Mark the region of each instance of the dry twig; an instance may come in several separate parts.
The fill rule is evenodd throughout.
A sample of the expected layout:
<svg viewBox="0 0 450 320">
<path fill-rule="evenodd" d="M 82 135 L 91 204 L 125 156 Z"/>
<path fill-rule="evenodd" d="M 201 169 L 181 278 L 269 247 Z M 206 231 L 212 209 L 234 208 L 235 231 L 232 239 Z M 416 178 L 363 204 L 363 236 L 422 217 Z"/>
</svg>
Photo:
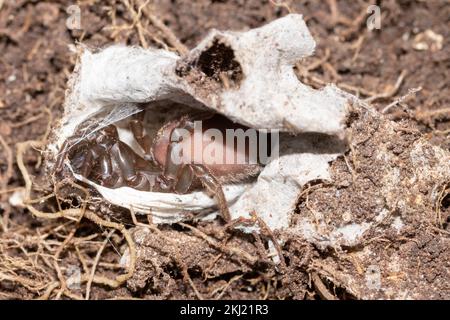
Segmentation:
<svg viewBox="0 0 450 320">
<path fill-rule="evenodd" d="M 369 98 L 366 99 L 365 102 L 370 103 L 380 99 L 385 99 L 390 98 L 396 94 L 400 88 L 407 74 L 407 70 L 403 70 L 397 80 L 394 86 L 382 93 L 374 95 Z"/>
</svg>

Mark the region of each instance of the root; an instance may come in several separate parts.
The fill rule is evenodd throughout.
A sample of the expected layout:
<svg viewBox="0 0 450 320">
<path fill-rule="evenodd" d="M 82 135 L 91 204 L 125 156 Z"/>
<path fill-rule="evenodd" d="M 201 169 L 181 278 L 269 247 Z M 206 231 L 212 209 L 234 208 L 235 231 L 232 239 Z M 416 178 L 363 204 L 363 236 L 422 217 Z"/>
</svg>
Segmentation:
<svg viewBox="0 0 450 320">
<path fill-rule="evenodd" d="M 411 96 L 422 90 L 422 87 L 417 87 L 419 88 L 413 88 L 409 90 L 407 94 L 397 99 L 393 102 L 384 108 L 382 111 L 383 114 L 387 113 L 390 109 L 397 105 L 402 103 L 403 102 Z"/>
<path fill-rule="evenodd" d="M 338 300 L 333 294 L 329 292 L 325 285 L 319 276 L 316 272 L 313 272 L 311 276 L 316 291 L 322 299 L 327 300 Z"/>
<path fill-rule="evenodd" d="M 133 7 L 128 0 L 122 0 L 122 1 L 130 13 L 133 19 L 133 24 L 132 22 L 131 28 L 136 27 L 141 44 L 144 48 L 148 48 L 148 44 L 144 36 L 144 29 L 140 20 L 142 15 L 142 8 L 148 4 L 150 0 L 147 0 L 144 4 L 139 7 L 138 12 L 135 11 Z"/>
<path fill-rule="evenodd" d="M 95 274 L 97 266 L 100 260 L 101 255 L 107 244 L 110 238 L 116 230 L 112 229 L 106 237 L 102 245 L 98 251 L 91 269 L 91 273 L 86 286 L 86 292 L 85 299 L 89 301 L 91 287 Z"/>
<path fill-rule="evenodd" d="M 195 235 L 205 241 L 214 248 L 230 256 L 238 256 L 249 264 L 254 265 L 258 259 L 250 254 L 238 248 L 229 247 L 222 245 L 217 241 L 204 233 L 198 229 L 190 225 L 181 222 L 178 224 L 188 229 Z"/>
<path fill-rule="evenodd" d="M 39 120 L 44 117 L 44 114 L 42 113 L 40 113 L 36 115 L 28 118 L 25 120 L 21 122 L 15 123 L 11 123 L 9 126 L 16 129 L 34 122 Z"/>
<path fill-rule="evenodd" d="M 6 154 L 7 167 L 6 171 L 4 175 L 0 175 L 0 200 L 3 194 L 10 192 L 7 188 L 9 181 L 13 175 L 13 154 L 11 149 L 6 142 L 0 134 L 0 144 L 2 148 Z M 5 211 L 1 220 L 1 227 L 4 232 L 8 231 L 9 218 L 10 208 L 6 205 Z"/>
<path fill-rule="evenodd" d="M 436 224 L 442 229 L 444 229 L 444 222 L 442 217 L 442 213 L 441 209 L 442 203 L 447 195 L 450 194 L 450 187 L 449 185 L 445 185 L 439 194 L 438 198 L 436 202 L 435 208 L 436 218 Z"/>
<path fill-rule="evenodd" d="M 282 7 L 286 9 L 289 13 L 294 13 L 294 12 L 287 3 L 275 0 L 269 0 L 271 4 L 275 6 L 276 7 Z"/>
<path fill-rule="evenodd" d="M 321 58 L 316 61 L 311 63 L 308 65 L 304 67 L 300 64 L 300 62 L 296 64 L 296 66 L 297 70 L 301 73 L 302 77 L 307 78 L 308 78 L 310 70 L 311 71 L 313 71 L 317 69 L 327 62 L 330 57 L 330 49 L 326 48 L 324 57 Z"/>
<path fill-rule="evenodd" d="M 370 103 L 371 103 L 377 100 L 390 98 L 396 94 L 400 88 L 407 74 L 407 70 L 403 70 L 396 82 L 394 86 L 385 90 L 385 92 L 371 96 L 371 97 L 366 99 L 365 102 Z"/>
<path fill-rule="evenodd" d="M 99 217 L 91 211 L 86 211 L 85 217 L 98 225 L 108 228 L 112 228 L 122 233 L 128 245 L 129 250 L 130 254 L 130 259 L 128 267 L 127 273 L 119 276 L 112 280 L 104 277 L 98 276 L 93 276 L 93 282 L 98 284 L 102 284 L 110 286 L 112 288 L 116 288 L 122 285 L 126 281 L 132 277 L 134 273 L 136 262 L 136 251 L 135 244 L 131 236 L 123 224 L 120 224 L 104 220 Z M 83 281 L 87 278 L 82 277 Z"/>
<path fill-rule="evenodd" d="M 346 155 L 344 155 L 344 160 L 347 167 L 352 176 L 352 181 L 354 185 L 356 183 L 357 175 L 354 169 L 351 165 Z"/>
<path fill-rule="evenodd" d="M 211 294 L 211 296 L 214 296 L 217 292 L 221 291 L 219 295 L 214 299 L 219 300 L 220 300 L 226 292 L 227 290 L 231 285 L 233 283 L 239 280 L 244 276 L 242 275 L 239 275 L 235 276 L 226 283 L 225 285 L 218 288 L 214 290 Z"/>
<path fill-rule="evenodd" d="M 114 288 L 119 287 L 133 275 L 135 269 L 136 259 L 136 250 L 133 240 L 123 224 L 108 221 L 101 218 L 94 213 L 86 209 L 86 205 L 88 201 L 88 191 L 82 187 L 72 183 L 73 186 L 78 188 L 85 192 L 87 198 L 83 200 L 82 208 L 73 208 L 50 213 L 38 210 L 32 206 L 31 191 L 32 193 L 32 182 L 23 160 L 24 153 L 31 147 L 38 148 L 43 147 L 43 141 L 29 141 L 17 144 L 17 163 L 25 182 L 25 196 L 24 205 L 35 217 L 45 219 L 55 219 L 64 218 L 78 222 L 84 217 L 102 227 L 111 228 L 121 233 L 125 239 L 129 248 L 130 256 L 130 260 L 126 274 L 120 275 L 114 279 L 110 279 L 102 276 L 95 276 L 85 274 L 81 278 L 81 283 L 88 282 L 105 285 Z M 66 289 L 62 275 L 58 272 L 60 287 L 61 287 L 60 294 L 71 295 Z M 61 252 L 64 247 L 71 239 L 70 235 L 60 247 Z M 59 270 L 55 264 L 55 269 Z M 48 286 L 46 290 L 51 290 Z M 92 270 L 96 270 L 93 266 Z"/>
<path fill-rule="evenodd" d="M 37 300 L 48 300 L 50 296 L 55 289 L 60 286 L 60 283 L 58 282 L 52 282 L 54 283 L 50 283 L 47 288 L 43 295 L 38 298 Z"/>
<path fill-rule="evenodd" d="M 38 292 L 46 288 L 46 287 L 45 283 L 44 285 L 40 282 L 32 280 L 31 280 L 27 277 L 17 276 L 13 276 L 0 272 L 0 281 L 5 281 L 5 280 L 21 284 L 23 286 L 27 289 L 33 292 Z"/>
<path fill-rule="evenodd" d="M 188 48 L 184 46 L 171 29 L 164 24 L 160 19 L 153 14 L 149 6 L 150 0 L 142 1 L 144 0 L 121 0 L 128 11 L 132 19 L 132 23 L 118 26 L 116 23 L 115 10 L 111 11 L 112 26 L 106 29 L 112 30 L 110 37 L 117 41 L 117 35 L 123 31 L 129 31 L 134 28 L 136 29 L 141 46 L 145 48 L 150 47 L 145 36 L 147 36 L 166 50 L 174 50 L 183 55 L 188 52 Z M 160 31 L 162 37 L 166 40 L 168 44 L 150 32 L 149 32 L 148 27 L 149 23 L 151 24 Z M 144 24 L 143 15 L 147 19 Z M 137 5 L 137 10 L 135 9 Z"/>
<path fill-rule="evenodd" d="M 361 49 L 366 37 L 366 35 L 362 34 L 364 35 L 361 35 L 352 47 L 353 48 L 355 49 L 355 52 L 352 58 L 352 62 L 355 62 L 357 59 L 360 53 Z"/>
<path fill-rule="evenodd" d="M 282 267 L 284 268 L 288 267 L 286 265 L 285 259 L 283 255 L 281 247 L 278 242 L 278 241 L 272 231 L 266 223 L 258 216 L 257 215 L 255 211 L 254 210 L 251 214 L 251 215 L 258 223 L 261 229 L 271 240 L 279 257 L 280 261 Z"/>
<path fill-rule="evenodd" d="M 6 187 L 9 181 L 13 174 L 13 154 L 11 149 L 6 142 L 2 136 L 0 134 L 0 144 L 2 148 L 6 154 L 7 167 L 6 171 L 4 175 L 0 176 L 0 189 L 3 193 L 6 189 Z"/>
<path fill-rule="evenodd" d="M 415 118 L 420 121 L 428 120 L 429 119 L 434 117 L 447 116 L 450 118 L 450 108 L 441 108 L 441 109 L 426 111 L 417 111 L 415 115 Z"/>
<path fill-rule="evenodd" d="M 59 247 L 54 256 L 54 267 L 57 273 L 58 278 L 60 282 L 60 290 L 56 296 L 56 298 L 58 301 L 63 292 L 67 290 L 67 284 L 58 263 L 61 254 L 69 242 L 71 241 L 75 234 L 77 228 L 74 228 Z"/>
<path fill-rule="evenodd" d="M 184 45 L 181 42 L 171 29 L 164 24 L 159 18 L 154 15 L 148 5 L 141 0 L 138 0 L 137 2 L 144 14 L 156 28 L 160 30 L 164 37 L 172 47 L 176 49 L 182 56 L 188 53 L 188 48 Z"/>
<path fill-rule="evenodd" d="M 336 0 L 327 0 L 328 4 L 330 8 L 331 13 L 330 18 L 332 22 L 333 25 L 342 24 L 349 26 L 353 26 L 353 22 L 349 19 L 346 17 L 341 15 L 339 10 L 338 7 Z"/>
</svg>

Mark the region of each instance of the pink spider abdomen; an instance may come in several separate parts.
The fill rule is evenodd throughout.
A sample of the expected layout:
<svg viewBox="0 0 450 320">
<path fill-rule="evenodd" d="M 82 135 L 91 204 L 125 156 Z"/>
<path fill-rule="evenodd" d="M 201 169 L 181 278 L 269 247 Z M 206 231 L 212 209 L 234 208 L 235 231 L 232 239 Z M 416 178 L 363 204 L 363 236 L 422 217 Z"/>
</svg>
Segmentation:
<svg viewBox="0 0 450 320">
<path fill-rule="evenodd" d="M 163 167 L 168 164 L 169 148 L 170 144 L 174 149 L 171 154 L 176 161 L 180 161 L 185 164 L 200 164 L 205 166 L 212 174 L 218 178 L 226 176 L 239 175 L 247 172 L 257 166 L 257 156 L 253 160 L 249 157 L 250 143 L 258 143 L 244 138 L 241 144 L 237 143 L 234 139 L 227 139 L 227 129 L 232 130 L 239 130 L 243 131 L 245 128 L 234 123 L 221 116 L 215 116 L 206 120 L 193 122 L 189 130 L 182 130 L 183 136 L 180 142 L 176 142 L 177 134 L 173 135 L 174 130 L 180 131 L 181 122 L 175 121 L 166 124 L 160 131 L 153 144 L 152 153 L 155 160 Z"/>
</svg>

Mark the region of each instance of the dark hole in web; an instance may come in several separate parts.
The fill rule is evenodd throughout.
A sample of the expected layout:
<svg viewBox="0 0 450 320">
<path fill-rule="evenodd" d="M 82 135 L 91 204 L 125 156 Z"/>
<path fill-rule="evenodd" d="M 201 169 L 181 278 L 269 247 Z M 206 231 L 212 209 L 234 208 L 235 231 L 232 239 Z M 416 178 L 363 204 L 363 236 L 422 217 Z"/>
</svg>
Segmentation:
<svg viewBox="0 0 450 320">
<path fill-rule="evenodd" d="M 213 42 L 212 46 L 201 54 L 197 60 L 196 67 L 207 76 L 218 82 L 223 81 L 223 77 L 226 77 L 230 83 L 235 86 L 239 85 L 243 77 L 243 73 L 240 64 L 236 61 L 234 52 L 232 48 L 216 39 Z"/>
</svg>

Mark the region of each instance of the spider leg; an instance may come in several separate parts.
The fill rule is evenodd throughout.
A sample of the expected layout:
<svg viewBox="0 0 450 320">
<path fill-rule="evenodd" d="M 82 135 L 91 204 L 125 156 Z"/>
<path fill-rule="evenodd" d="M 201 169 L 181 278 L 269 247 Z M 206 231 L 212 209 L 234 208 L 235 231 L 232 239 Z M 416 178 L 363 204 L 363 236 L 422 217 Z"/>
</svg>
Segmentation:
<svg viewBox="0 0 450 320">
<path fill-rule="evenodd" d="M 152 176 L 148 176 L 148 175 L 142 172 L 138 171 L 136 174 L 136 177 L 131 186 L 135 189 L 142 191 L 152 191 L 155 183 L 156 182 L 152 181 Z M 153 180 L 155 179 L 153 176 Z"/>
<path fill-rule="evenodd" d="M 194 172 L 191 166 L 189 165 L 184 165 L 179 172 L 179 175 L 177 179 L 173 188 L 175 192 L 180 193 L 178 194 L 183 194 L 187 193 L 191 186 L 195 177 Z"/>
<path fill-rule="evenodd" d="M 81 166 L 80 169 L 80 174 L 85 177 L 89 177 L 90 173 L 92 172 L 93 166 L 94 156 L 93 154 L 89 149 L 86 153 Z"/>
<path fill-rule="evenodd" d="M 134 161 L 134 157 L 124 145 L 123 143 L 117 142 L 111 149 L 111 155 L 117 163 L 124 178 L 128 181 L 132 179 L 136 174 Z"/>
<path fill-rule="evenodd" d="M 207 168 L 203 165 L 192 164 L 190 166 L 194 176 L 198 178 L 209 194 L 215 197 L 220 211 L 222 216 L 226 222 L 231 221 L 231 216 L 222 186 L 218 180 L 211 174 Z"/>
<path fill-rule="evenodd" d="M 193 115 L 185 115 L 180 118 L 170 121 L 163 126 L 158 132 L 153 141 L 150 153 L 158 164 L 163 167 L 164 172 L 171 180 L 177 175 L 178 166 L 174 165 L 172 156 L 179 157 L 179 154 L 173 152 L 178 152 L 176 146 L 186 134 L 186 130 L 190 134 L 194 133 L 196 120 L 206 120 L 212 117 L 212 113 L 202 112 L 199 111 Z M 188 150 L 192 152 L 194 150 Z"/>
<path fill-rule="evenodd" d="M 174 124 L 173 122 L 169 125 L 174 128 L 170 131 L 168 143 L 165 160 L 164 167 L 164 176 L 175 184 L 175 180 L 178 180 L 179 174 L 185 165 L 181 159 L 182 155 L 182 150 L 179 149 L 183 137 L 178 130 L 181 129 L 187 130 L 192 133 L 194 130 L 194 124 L 186 115 L 184 117 L 178 120 Z M 188 175 L 188 172 L 184 173 Z M 176 159 L 178 161 L 173 161 Z"/>
<path fill-rule="evenodd" d="M 223 190 L 221 185 L 219 181 L 209 172 L 205 166 L 192 164 L 190 165 L 182 165 L 178 172 L 178 176 L 176 180 L 172 180 L 173 185 L 174 183 L 173 189 L 176 193 L 183 194 L 187 193 L 192 185 L 195 178 L 198 178 L 199 180 L 205 188 L 208 194 L 215 197 L 218 205 L 218 207 L 224 220 L 228 222 L 231 221 L 231 216 Z"/>
<path fill-rule="evenodd" d="M 119 181 L 123 181 L 122 184 L 139 190 L 146 191 L 151 191 L 154 185 L 154 180 L 157 178 L 152 173 L 152 171 L 144 171 L 136 168 L 137 163 L 140 158 L 129 146 L 124 143 L 119 141 L 111 149 L 111 158 L 113 162 L 115 162 L 118 169 L 119 176 L 123 178 Z M 118 187 L 117 183 L 115 187 Z"/>
<path fill-rule="evenodd" d="M 144 112 L 141 112 L 134 117 L 129 123 L 130 129 L 134 137 L 140 146 L 143 150 L 145 155 L 150 155 L 152 142 L 151 138 L 146 134 L 145 133 L 144 124 L 143 126 L 144 116 Z"/>
<path fill-rule="evenodd" d="M 198 164 L 185 163 L 182 161 L 174 161 L 177 157 L 181 157 L 183 156 L 179 153 L 183 151 L 178 148 L 182 140 L 182 136 L 177 129 L 182 129 L 187 130 L 192 133 L 194 130 L 194 125 L 193 118 L 186 116 L 177 122 L 175 126 L 172 122 L 171 126 L 174 128 L 170 134 L 170 141 L 168 145 L 164 168 L 164 175 L 169 181 L 169 183 L 174 191 L 181 194 L 188 192 L 192 185 L 195 178 L 198 178 L 209 194 L 215 197 L 217 201 L 219 209 L 223 217 L 226 221 L 230 221 L 231 217 L 223 190 L 220 183 L 209 171 L 204 165 Z M 210 118 L 211 114 L 204 113 L 195 118 L 202 120 Z"/>
<path fill-rule="evenodd" d="M 123 177 L 119 176 L 119 174 L 114 171 L 113 162 L 112 164 L 111 156 L 106 154 L 102 154 L 104 155 L 101 155 L 99 160 L 100 168 L 99 179 L 102 186 L 111 187 L 112 187 L 116 186 L 118 182 L 123 181 Z"/>
<path fill-rule="evenodd" d="M 182 155 L 178 154 L 178 155 L 174 154 L 178 151 L 178 143 L 174 142 L 173 142 L 169 144 L 167 151 L 166 162 L 164 166 L 164 175 L 167 179 L 172 180 L 173 180 L 177 179 L 178 175 L 179 172 L 183 165 L 184 164 L 179 161 L 174 161 L 175 157 L 179 157 Z"/>
</svg>

